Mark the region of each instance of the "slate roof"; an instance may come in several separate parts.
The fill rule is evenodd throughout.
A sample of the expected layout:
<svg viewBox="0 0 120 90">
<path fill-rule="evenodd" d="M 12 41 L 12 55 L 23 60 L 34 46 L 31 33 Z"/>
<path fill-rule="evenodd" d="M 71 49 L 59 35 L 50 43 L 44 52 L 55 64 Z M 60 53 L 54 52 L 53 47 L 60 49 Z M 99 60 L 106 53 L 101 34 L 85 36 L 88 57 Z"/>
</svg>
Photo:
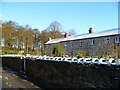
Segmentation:
<svg viewBox="0 0 120 90">
<path fill-rule="evenodd" d="M 67 41 L 81 39 L 94 38 L 98 37 L 107 36 L 120 34 L 120 28 L 116 28 L 114 29 L 113 29 L 102 31 L 91 33 L 81 34 L 70 36 L 66 38 L 62 38 L 54 39 L 51 40 L 44 44 L 49 44 L 62 42 Z"/>
<path fill-rule="evenodd" d="M 44 43 L 47 44 L 58 43 L 64 39 L 66 38 L 56 38 L 58 39 L 54 39 L 47 41 L 49 42 Z"/>
</svg>

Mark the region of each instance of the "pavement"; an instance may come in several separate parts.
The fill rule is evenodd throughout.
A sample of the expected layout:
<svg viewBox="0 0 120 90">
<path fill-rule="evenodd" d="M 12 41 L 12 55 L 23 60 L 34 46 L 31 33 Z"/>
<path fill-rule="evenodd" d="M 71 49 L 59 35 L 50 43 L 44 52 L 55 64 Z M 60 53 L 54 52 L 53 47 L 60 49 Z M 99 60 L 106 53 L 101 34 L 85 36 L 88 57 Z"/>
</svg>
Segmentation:
<svg viewBox="0 0 120 90">
<path fill-rule="evenodd" d="M 43 90 L 41 88 L 35 85 L 31 82 L 27 80 L 22 78 L 15 72 L 7 68 L 4 68 L 0 67 L 0 88 L 1 86 L 0 90 L 1 88 L 4 89 L 8 89 L 6 88 L 13 89 L 14 88 L 19 90 L 23 89 L 22 90 L 27 89 L 30 88 L 28 89 L 33 89 L 38 88 L 36 89 Z"/>
</svg>

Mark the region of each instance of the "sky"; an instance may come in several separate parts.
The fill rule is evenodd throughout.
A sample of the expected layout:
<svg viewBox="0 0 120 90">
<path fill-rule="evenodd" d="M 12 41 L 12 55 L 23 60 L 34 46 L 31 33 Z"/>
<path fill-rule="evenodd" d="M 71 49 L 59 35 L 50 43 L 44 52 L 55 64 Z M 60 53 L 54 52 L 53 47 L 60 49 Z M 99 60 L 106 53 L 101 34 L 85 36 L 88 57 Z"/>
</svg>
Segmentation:
<svg viewBox="0 0 120 90">
<path fill-rule="evenodd" d="M 3 2 L 119 2 L 119 0 L 0 0 Z"/>
<path fill-rule="evenodd" d="M 26 26 L 25 25 L 27 24 L 34 29 L 34 28 L 38 28 L 41 31 L 47 28 L 52 22 L 57 21 L 62 24 L 63 28 L 63 31 L 67 32 L 71 29 L 74 29 L 77 34 L 88 33 L 89 28 L 92 27 L 93 27 L 95 32 L 110 29 L 117 28 L 118 26 L 118 3 L 116 2 L 2 2 L 2 19 L 3 21 L 7 21 L 11 20 L 16 22 L 20 25 Z"/>
</svg>

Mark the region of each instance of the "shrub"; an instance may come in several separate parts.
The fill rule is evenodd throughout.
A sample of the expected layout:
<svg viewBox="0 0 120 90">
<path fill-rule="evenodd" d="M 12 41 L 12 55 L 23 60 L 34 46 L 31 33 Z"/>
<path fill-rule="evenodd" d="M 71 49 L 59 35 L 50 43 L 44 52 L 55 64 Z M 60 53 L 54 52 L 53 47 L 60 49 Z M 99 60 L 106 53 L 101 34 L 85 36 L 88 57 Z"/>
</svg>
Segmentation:
<svg viewBox="0 0 120 90">
<path fill-rule="evenodd" d="M 85 58 L 93 58 L 90 56 L 85 56 Z"/>
<path fill-rule="evenodd" d="M 120 51 L 120 46 L 116 46 L 112 44 L 108 45 L 107 47 L 102 47 L 103 49 L 101 49 L 100 53 L 99 51 L 99 56 L 101 56 L 103 58 L 110 58 L 119 59 L 120 57 L 120 53 L 119 55 Z M 103 51 L 104 48 L 106 49 L 104 50 Z"/>
<path fill-rule="evenodd" d="M 86 56 L 86 52 L 84 51 L 76 51 L 77 57 L 78 58 L 85 57 Z"/>
<path fill-rule="evenodd" d="M 53 47 L 52 52 L 53 56 L 57 57 L 61 57 L 63 55 L 62 46 L 59 44 L 55 44 Z"/>
<path fill-rule="evenodd" d="M 91 58 L 99 58 L 101 56 L 91 56 Z"/>
</svg>

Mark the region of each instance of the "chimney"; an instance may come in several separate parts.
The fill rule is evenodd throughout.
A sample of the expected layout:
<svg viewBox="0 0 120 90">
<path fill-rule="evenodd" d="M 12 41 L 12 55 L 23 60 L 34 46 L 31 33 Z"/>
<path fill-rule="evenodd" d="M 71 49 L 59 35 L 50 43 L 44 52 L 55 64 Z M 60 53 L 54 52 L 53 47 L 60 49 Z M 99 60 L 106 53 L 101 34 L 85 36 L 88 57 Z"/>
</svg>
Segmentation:
<svg viewBox="0 0 120 90">
<path fill-rule="evenodd" d="M 64 38 L 67 38 L 69 36 L 68 33 L 65 33 Z"/>
<path fill-rule="evenodd" d="M 93 28 L 90 28 L 89 31 L 89 33 L 94 33 L 94 32 Z"/>
<path fill-rule="evenodd" d="M 49 39 L 48 37 L 49 41 L 53 38 L 49 37 Z"/>
</svg>

